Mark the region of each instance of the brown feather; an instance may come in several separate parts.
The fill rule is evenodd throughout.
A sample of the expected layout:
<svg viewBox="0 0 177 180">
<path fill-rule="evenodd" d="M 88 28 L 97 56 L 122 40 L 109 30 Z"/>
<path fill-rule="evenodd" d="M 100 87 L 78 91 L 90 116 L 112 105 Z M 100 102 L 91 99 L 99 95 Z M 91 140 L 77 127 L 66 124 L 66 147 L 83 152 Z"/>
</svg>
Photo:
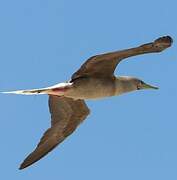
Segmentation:
<svg viewBox="0 0 177 180">
<path fill-rule="evenodd" d="M 155 40 L 154 42 L 145 44 L 137 47 L 135 48 L 126 49 L 126 50 L 112 52 L 98 55 L 92 57 L 87 60 L 80 68 L 80 69 L 73 74 L 71 79 L 73 81 L 78 78 L 83 77 L 93 76 L 102 77 L 106 77 L 115 76 L 113 75 L 117 65 L 118 65 L 121 60 L 129 57 L 143 54 L 148 53 L 160 52 L 169 47 L 170 47 L 173 41 L 171 37 L 169 36 L 165 36 Z"/>
<path fill-rule="evenodd" d="M 89 110 L 87 106 L 84 101 L 85 100 L 74 100 L 70 98 L 54 96 L 49 95 L 49 107 L 51 115 L 51 128 L 48 129 L 44 134 L 36 148 L 31 154 L 27 156 L 27 157 L 21 165 L 20 168 L 21 169 L 25 168 L 29 166 L 39 160 L 52 150 L 59 144 L 69 135 L 73 132 L 82 121 L 86 118 L 89 113 Z"/>
</svg>

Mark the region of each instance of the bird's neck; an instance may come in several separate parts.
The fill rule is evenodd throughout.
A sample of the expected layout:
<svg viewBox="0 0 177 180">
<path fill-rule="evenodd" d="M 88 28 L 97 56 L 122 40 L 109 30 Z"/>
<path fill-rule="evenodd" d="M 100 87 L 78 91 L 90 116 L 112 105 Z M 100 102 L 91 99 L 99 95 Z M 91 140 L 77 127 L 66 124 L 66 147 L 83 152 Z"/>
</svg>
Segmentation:
<svg viewBox="0 0 177 180">
<path fill-rule="evenodd" d="M 129 78 L 130 77 L 123 76 L 119 76 L 121 77 L 116 77 L 115 85 L 116 87 L 116 91 L 115 95 L 119 95 L 125 93 L 126 93 L 137 90 L 137 87 L 133 84 Z"/>
</svg>

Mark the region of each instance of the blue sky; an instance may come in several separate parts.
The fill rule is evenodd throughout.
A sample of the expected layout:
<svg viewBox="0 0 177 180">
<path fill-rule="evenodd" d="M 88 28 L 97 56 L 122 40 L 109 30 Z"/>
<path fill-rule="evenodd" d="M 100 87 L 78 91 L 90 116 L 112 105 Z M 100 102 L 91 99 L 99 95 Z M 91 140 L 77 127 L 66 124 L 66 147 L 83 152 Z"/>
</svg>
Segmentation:
<svg viewBox="0 0 177 180">
<path fill-rule="evenodd" d="M 66 0 L 32 0 L 28 1 L 20 0 L 0 1 L 0 91 L 43 87 L 55 84 L 69 79 L 73 72 L 77 70 L 84 61 L 92 55 L 135 46 L 151 41 L 163 35 L 169 35 L 173 37 L 174 41 L 173 47 L 160 54 L 152 54 L 131 58 L 121 63 L 115 73 L 119 75 L 130 75 L 138 77 L 149 83 L 156 85 L 161 88 L 157 91 L 140 91 L 112 98 L 87 102 L 93 112 L 82 125 L 75 132 L 50 154 L 34 165 L 22 171 L 18 170 L 19 165 L 28 153 L 34 149 L 44 131 L 49 127 L 50 121 L 47 102 L 47 96 L 34 96 L 0 95 L 1 118 L 0 135 L 1 146 L 0 151 L 0 179 L 15 179 L 22 180 L 55 178 L 65 180 L 75 179 L 80 180 L 101 179 L 142 180 L 177 180 L 177 113 L 176 109 L 177 91 L 176 79 L 177 75 L 176 47 L 177 31 L 177 25 L 176 21 L 177 13 L 176 8 L 177 4 L 175 0 L 151 0 L 147 1 L 137 0 L 132 1 L 128 0 L 91 0 L 87 1 L 79 0 L 72 1 Z"/>
</svg>

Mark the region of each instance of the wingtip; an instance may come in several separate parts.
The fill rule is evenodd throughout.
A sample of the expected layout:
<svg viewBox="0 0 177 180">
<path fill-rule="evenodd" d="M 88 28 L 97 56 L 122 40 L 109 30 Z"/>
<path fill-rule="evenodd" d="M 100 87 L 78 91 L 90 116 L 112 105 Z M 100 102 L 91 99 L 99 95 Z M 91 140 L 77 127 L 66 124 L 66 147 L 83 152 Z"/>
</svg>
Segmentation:
<svg viewBox="0 0 177 180">
<path fill-rule="evenodd" d="M 172 37 L 168 35 L 167 34 L 166 39 L 168 39 L 168 41 L 172 44 L 173 44 L 173 40 L 174 41 Z"/>
<path fill-rule="evenodd" d="M 23 162 L 20 166 L 19 169 L 20 170 L 22 170 L 28 167 L 29 166 L 31 166 Z"/>
<path fill-rule="evenodd" d="M 159 38 L 154 41 L 153 44 L 159 51 L 159 52 L 171 46 L 172 46 L 173 42 L 173 40 L 171 36 L 163 36 Z"/>
<path fill-rule="evenodd" d="M 19 168 L 19 170 L 22 170 L 32 165 L 33 163 L 28 161 L 27 157 L 20 165 Z"/>
<path fill-rule="evenodd" d="M 19 170 L 23 170 L 25 168 L 21 166 L 20 165 Z"/>
<path fill-rule="evenodd" d="M 22 163 L 19 167 L 18 169 L 21 170 L 27 167 L 23 164 L 25 163 Z"/>
</svg>

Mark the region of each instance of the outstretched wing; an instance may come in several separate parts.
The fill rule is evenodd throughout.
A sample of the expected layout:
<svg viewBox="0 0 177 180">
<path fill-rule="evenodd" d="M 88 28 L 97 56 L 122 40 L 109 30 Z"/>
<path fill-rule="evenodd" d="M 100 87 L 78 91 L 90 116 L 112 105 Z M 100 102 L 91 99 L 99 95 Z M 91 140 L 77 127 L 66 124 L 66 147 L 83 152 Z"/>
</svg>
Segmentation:
<svg viewBox="0 0 177 180">
<path fill-rule="evenodd" d="M 89 110 L 87 106 L 84 101 L 85 100 L 74 100 L 70 98 L 54 96 L 49 95 L 49 107 L 51 115 L 51 128 L 48 129 L 44 134 L 36 148 L 24 161 L 21 165 L 20 168 L 21 169 L 25 168 L 29 166 L 39 160 L 53 149 L 59 144 L 76 129 L 79 124 L 86 118 L 89 113 Z"/>
<path fill-rule="evenodd" d="M 109 53 L 98 55 L 94 56 L 90 58 L 82 65 L 80 69 L 73 74 L 71 79 L 74 80 L 81 77 L 91 76 L 95 76 L 108 77 L 113 76 L 115 69 L 118 64 L 122 59 L 137 55 L 143 54 L 147 53 L 160 52 L 167 48 L 171 46 L 172 42 L 172 38 L 169 36 L 165 36 L 155 40 L 154 42 L 148 43 L 135 48 L 128 49 L 120 51 L 117 51 Z"/>
</svg>

